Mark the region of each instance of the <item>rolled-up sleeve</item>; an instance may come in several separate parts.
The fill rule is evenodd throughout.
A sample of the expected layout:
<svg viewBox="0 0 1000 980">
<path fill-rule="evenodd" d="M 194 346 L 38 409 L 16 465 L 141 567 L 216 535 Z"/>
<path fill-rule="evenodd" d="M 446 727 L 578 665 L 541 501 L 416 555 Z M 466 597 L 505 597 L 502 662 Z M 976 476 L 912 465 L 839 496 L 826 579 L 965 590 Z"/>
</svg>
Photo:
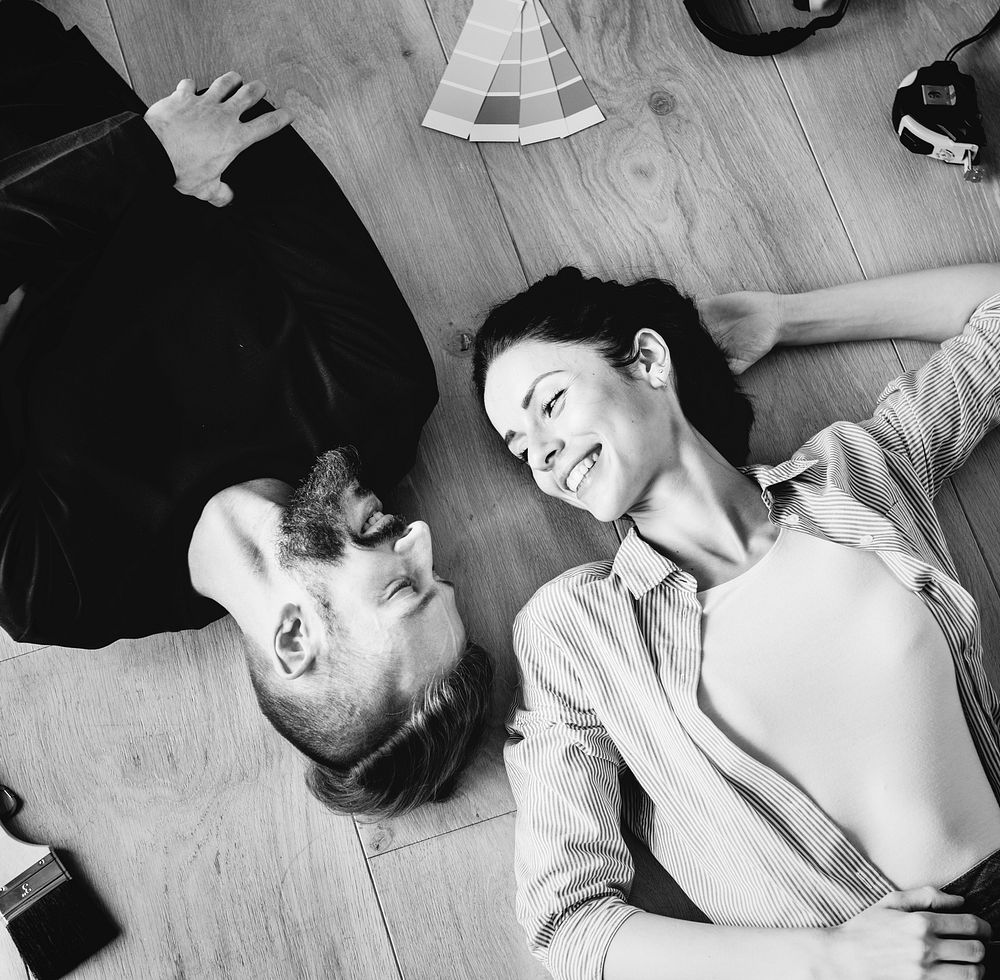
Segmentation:
<svg viewBox="0 0 1000 980">
<path fill-rule="evenodd" d="M 922 367 L 906 373 L 889 384 L 881 396 L 873 417 L 862 424 L 885 450 L 907 457 L 930 498 L 935 496 L 944 480 L 961 466 L 984 436 L 1000 422 L 1000 293 L 983 302 L 975 311 L 962 334 L 946 341 Z"/>
<path fill-rule="evenodd" d="M 518 808 L 515 842 L 518 917 L 528 934 L 529 947 L 558 980 L 601 980 L 608 946 L 624 921 L 639 910 L 625 903 L 635 870 L 620 830 L 621 806 L 619 783 L 622 760 L 608 734 L 582 700 L 562 645 L 525 609 L 515 621 L 514 644 L 521 670 L 521 691 L 508 724 L 510 736 L 505 751 L 505 762 Z"/>
</svg>

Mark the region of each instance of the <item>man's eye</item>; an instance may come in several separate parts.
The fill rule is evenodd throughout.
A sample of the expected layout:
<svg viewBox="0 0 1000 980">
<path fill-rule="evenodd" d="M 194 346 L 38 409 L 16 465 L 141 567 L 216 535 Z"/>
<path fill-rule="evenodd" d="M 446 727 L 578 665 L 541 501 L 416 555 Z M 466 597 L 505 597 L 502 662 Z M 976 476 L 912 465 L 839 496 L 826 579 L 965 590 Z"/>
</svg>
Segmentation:
<svg viewBox="0 0 1000 980">
<path fill-rule="evenodd" d="M 395 583 L 391 588 L 388 597 L 390 599 L 408 588 L 412 588 L 412 581 L 408 579 L 404 579 Z"/>
<path fill-rule="evenodd" d="M 546 416 L 551 416 L 553 410 L 556 404 L 565 392 L 565 389 L 561 389 L 555 393 L 551 399 L 543 406 L 543 411 Z"/>
</svg>

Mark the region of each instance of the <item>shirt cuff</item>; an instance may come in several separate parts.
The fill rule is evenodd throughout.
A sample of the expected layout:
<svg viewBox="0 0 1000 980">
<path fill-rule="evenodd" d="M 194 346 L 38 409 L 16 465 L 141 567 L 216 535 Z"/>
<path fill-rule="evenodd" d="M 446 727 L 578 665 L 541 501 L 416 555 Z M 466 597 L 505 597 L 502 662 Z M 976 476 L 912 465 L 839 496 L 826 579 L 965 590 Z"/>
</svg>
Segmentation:
<svg viewBox="0 0 1000 980">
<path fill-rule="evenodd" d="M 561 922 L 549 946 L 546 966 L 557 980 L 602 980 L 606 955 L 614 936 L 625 921 L 641 910 L 611 896 L 583 904 Z"/>
</svg>

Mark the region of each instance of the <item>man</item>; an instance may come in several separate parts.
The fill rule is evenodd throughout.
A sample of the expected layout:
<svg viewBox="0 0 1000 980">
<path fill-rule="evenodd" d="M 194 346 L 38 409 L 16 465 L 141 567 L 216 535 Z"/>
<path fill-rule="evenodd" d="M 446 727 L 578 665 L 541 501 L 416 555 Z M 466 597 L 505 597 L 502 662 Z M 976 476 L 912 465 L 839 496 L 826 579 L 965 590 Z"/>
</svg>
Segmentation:
<svg viewBox="0 0 1000 980">
<path fill-rule="evenodd" d="M 485 652 L 467 641 L 451 585 L 434 574 L 429 529 L 386 514 L 374 493 L 390 487 L 411 467 L 420 430 L 437 399 L 433 367 L 414 320 L 367 232 L 323 166 L 290 129 L 287 110 L 263 111 L 264 86 L 227 72 L 200 95 L 189 78 L 148 111 L 83 38 L 29 0 L 0 2 L 0 300 L 2 420 L 0 458 L 0 623 L 15 640 L 94 648 L 125 637 L 204 626 L 230 610 L 246 637 L 248 667 L 261 708 L 277 729 L 313 762 L 307 782 L 318 796 L 334 808 L 391 814 L 447 793 L 478 737 L 488 708 L 491 668 Z"/>
</svg>

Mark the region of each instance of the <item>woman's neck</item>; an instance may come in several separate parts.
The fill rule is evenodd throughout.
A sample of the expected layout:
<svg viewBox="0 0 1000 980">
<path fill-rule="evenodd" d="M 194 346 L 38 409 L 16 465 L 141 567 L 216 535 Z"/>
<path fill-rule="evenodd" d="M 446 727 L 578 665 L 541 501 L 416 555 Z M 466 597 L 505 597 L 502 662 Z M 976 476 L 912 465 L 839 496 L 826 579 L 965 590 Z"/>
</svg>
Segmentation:
<svg viewBox="0 0 1000 980">
<path fill-rule="evenodd" d="M 643 499 L 628 512 L 643 539 L 696 578 L 700 589 L 710 588 L 740 574 L 762 557 L 774 542 L 778 530 L 770 521 L 757 483 L 732 466 L 699 434 L 692 430 L 691 437 L 678 445 L 677 465 L 662 474 Z"/>
</svg>

